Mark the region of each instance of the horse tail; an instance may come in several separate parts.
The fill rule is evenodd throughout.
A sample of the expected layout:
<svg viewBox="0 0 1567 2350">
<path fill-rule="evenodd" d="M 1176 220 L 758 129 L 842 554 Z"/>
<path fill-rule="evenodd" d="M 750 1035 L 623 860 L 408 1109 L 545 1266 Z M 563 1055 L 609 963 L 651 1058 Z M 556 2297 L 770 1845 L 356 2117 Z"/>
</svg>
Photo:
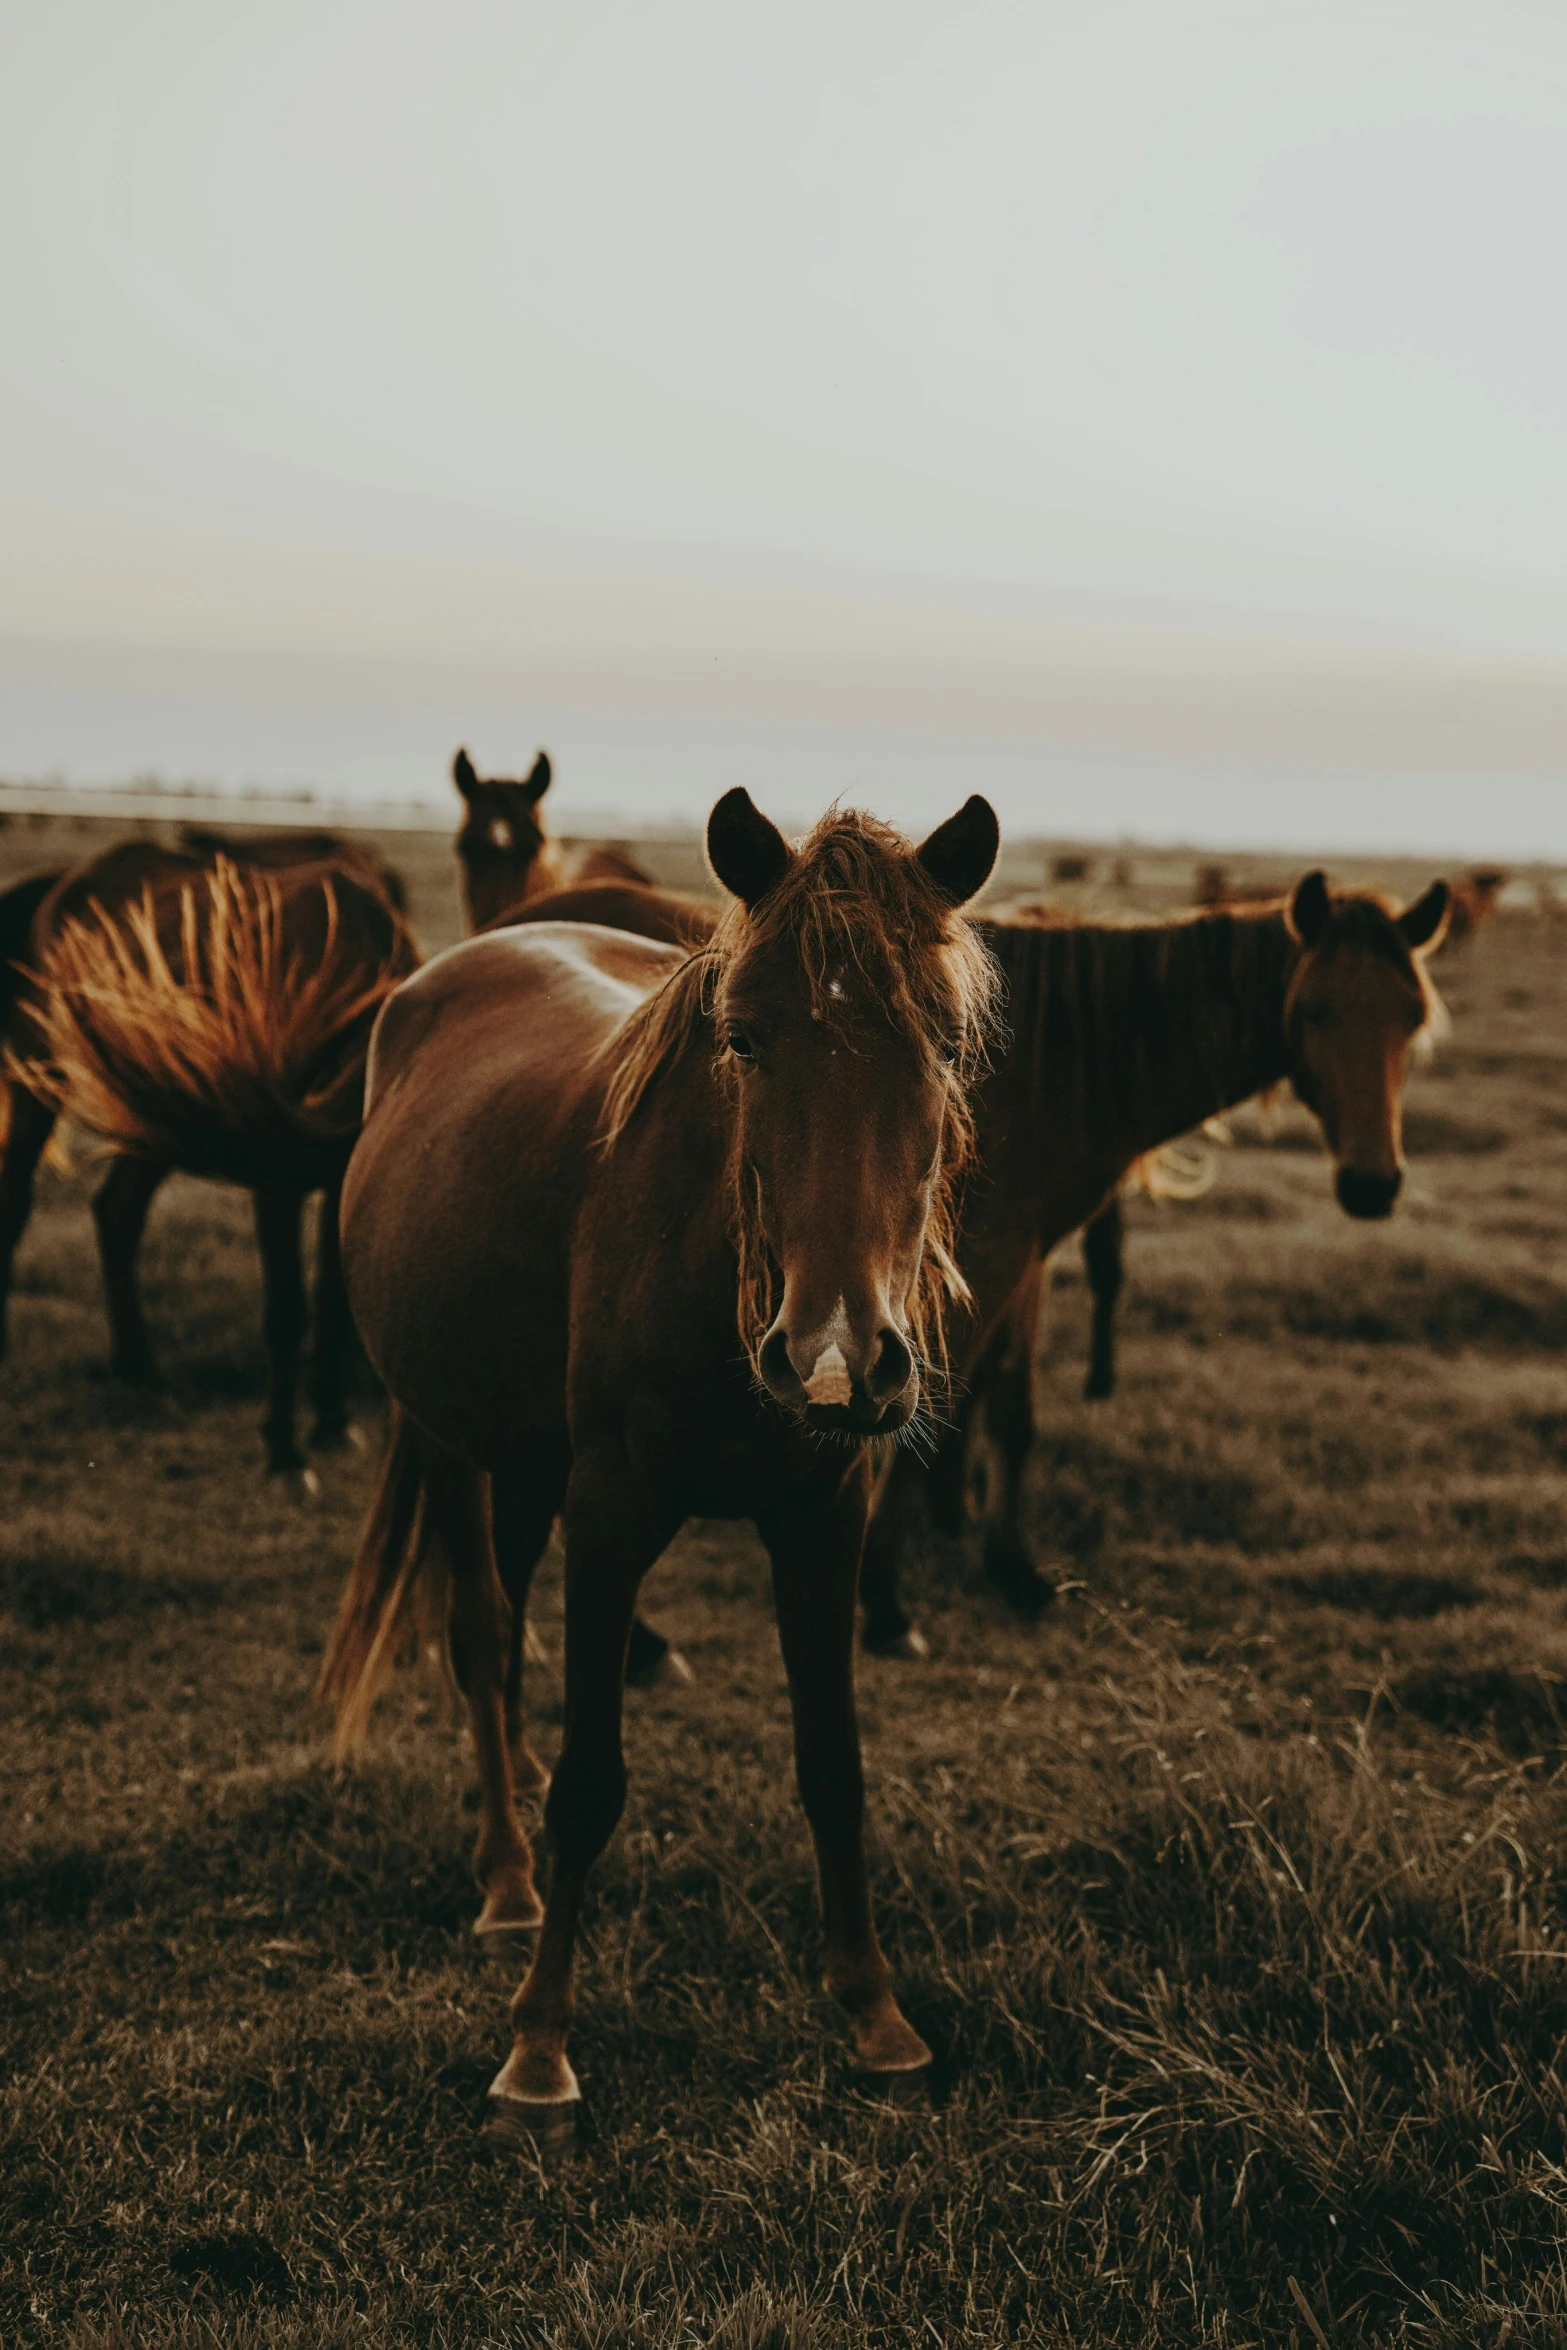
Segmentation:
<svg viewBox="0 0 1567 2350">
<path fill-rule="evenodd" d="M 220 856 L 211 874 L 182 886 L 176 903 L 160 911 L 150 892 L 112 914 L 97 902 L 59 926 L 41 959 L 47 984 L 43 1051 L 29 1079 L 77 1122 L 120 1148 L 253 1185 L 263 1179 L 323 1181 L 322 1159 L 350 1146 L 361 1121 L 366 1048 L 373 1020 L 385 995 L 418 964 L 400 917 L 346 872 L 320 877 L 287 895 L 287 877 L 245 869 Z M 319 892 L 315 917 L 305 901 Z"/>
<path fill-rule="evenodd" d="M 363 1743 L 375 1699 L 406 1651 L 445 1625 L 447 1572 L 440 1546 L 427 1540 L 423 1473 L 417 1439 L 404 1412 L 393 1404 L 382 1468 L 327 1648 L 316 1691 L 318 1701 L 336 1709 L 335 1751 L 339 1762 L 348 1759 Z"/>
</svg>

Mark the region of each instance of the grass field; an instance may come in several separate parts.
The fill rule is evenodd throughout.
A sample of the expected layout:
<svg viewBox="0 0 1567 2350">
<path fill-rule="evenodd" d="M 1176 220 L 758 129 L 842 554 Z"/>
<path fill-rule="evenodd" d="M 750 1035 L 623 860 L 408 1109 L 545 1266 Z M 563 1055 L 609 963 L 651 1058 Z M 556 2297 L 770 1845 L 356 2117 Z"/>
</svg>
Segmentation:
<svg viewBox="0 0 1567 2350">
<path fill-rule="evenodd" d="M 1043 1332 L 1045 1420 L 1030 1524 L 1063 1596 L 1036 1631 L 1006 1620 L 965 1546 L 931 1538 L 910 1581 L 934 1652 L 925 1664 L 861 1669 L 881 1926 L 911 2018 L 939 2051 L 936 2109 L 910 2116 L 855 2097 L 840 2023 L 820 1993 L 814 1889 L 760 1552 L 748 1530 L 694 1525 L 650 1579 L 647 1606 L 690 1656 L 696 1686 L 629 1700 L 630 1803 L 590 1898 L 574 2053 L 588 2105 L 581 2155 L 550 2173 L 482 2154 L 474 2120 L 506 2041 L 510 1976 L 473 1948 L 463 1741 L 443 1682 L 412 1676 L 383 1710 L 363 1768 L 336 1776 L 310 1690 L 372 1472 L 379 1405 L 362 1397 L 370 1451 L 327 1464 L 321 1505 L 295 1508 L 260 1479 L 259 1284 L 243 1197 L 181 1181 L 156 1206 L 144 1282 L 170 1392 L 136 1400 L 110 1386 L 82 1168 L 49 1176 L 22 1263 L 12 1359 L 1 1374 L 0 2342 L 315 2350 L 408 2343 L 796 2350 L 842 2345 L 1567 2345 L 1567 1285 L 1567 936 L 1520 916 L 1441 969 L 1455 1034 L 1412 1091 L 1408 1196 L 1390 1227 L 1351 1226 L 1298 1112 L 1269 1141 L 1249 1115 L 1204 1201 L 1134 1210 L 1120 1395 L 1080 1402 L 1087 1298 L 1069 1251 Z M 537 1611 L 552 1666 L 533 1677 L 545 1753 L 558 1720 L 559 1561 Z M 432 866 L 426 935 L 453 921 Z"/>
</svg>

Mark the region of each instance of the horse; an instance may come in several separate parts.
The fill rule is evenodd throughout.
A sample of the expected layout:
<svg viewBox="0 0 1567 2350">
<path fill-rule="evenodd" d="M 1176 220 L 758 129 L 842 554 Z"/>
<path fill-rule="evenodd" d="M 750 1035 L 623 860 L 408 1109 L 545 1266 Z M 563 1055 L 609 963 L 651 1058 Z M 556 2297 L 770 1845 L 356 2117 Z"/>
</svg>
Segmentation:
<svg viewBox="0 0 1567 2350">
<path fill-rule="evenodd" d="M 596 881 L 648 886 L 652 878 L 623 851 L 608 844 L 582 846 L 568 852 L 546 835 L 538 807 L 552 780 L 551 761 L 541 749 L 526 780 L 480 779 L 465 749 L 458 749 L 453 762 L 453 780 L 464 802 L 464 817 L 456 838 L 464 908 L 471 933 L 533 897 Z"/>
<path fill-rule="evenodd" d="M 707 853 L 732 902 L 698 953 L 579 923 L 513 926 L 455 946 L 389 998 L 372 1042 L 366 1120 L 343 1187 L 343 1259 L 358 1330 L 396 1405 L 395 1429 L 322 1672 L 346 1751 L 362 1736 L 377 1687 L 411 1629 L 445 1619 L 481 1763 L 480 1934 L 540 1930 L 532 1965 L 512 2004 L 513 2046 L 487 2097 L 487 2134 L 557 2152 L 571 2142 L 580 2090 L 567 2057 L 573 1951 L 584 1881 L 624 1805 L 621 1682 L 639 1583 L 689 1514 L 752 1518 L 767 1549 L 795 1728 L 798 1787 L 817 1848 L 829 1985 L 849 2015 L 859 2078 L 892 2095 L 922 2089 L 931 2053 L 900 2012 L 872 1921 L 862 1830 L 863 1782 L 853 1694 L 855 1585 L 870 1495 L 871 1445 L 909 1434 L 940 1384 L 956 1187 L 969 1149 L 968 1094 L 990 1030 L 995 970 L 963 908 L 989 876 L 1000 838 L 992 809 L 975 796 L 915 852 L 871 817 L 832 812 L 796 850 L 738 789 L 712 810 Z M 542 1912 L 514 1800 L 514 1772 L 543 1781 L 520 1733 L 522 1626 L 533 1569 L 559 1513 L 566 1553 L 566 1719 L 545 1813 L 553 1866 Z"/>
<path fill-rule="evenodd" d="M 299 1243 L 303 1198 L 323 1190 L 311 1380 L 315 1446 L 341 1441 L 347 1430 L 345 1382 L 351 1328 L 338 1258 L 335 1201 L 359 1120 L 368 1033 L 382 997 L 419 962 L 412 940 L 374 861 L 357 850 L 301 865 L 259 855 L 239 865 L 220 852 L 133 842 L 114 848 L 58 879 L 35 908 L 4 1030 L 11 1124 L 0 1174 L 0 1310 L 8 1294 L 15 1248 L 29 1216 L 35 1167 L 60 1113 L 107 1141 L 117 1154 L 93 1202 L 113 1335 L 113 1366 L 122 1377 L 147 1379 L 153 1364 L 135 1281 L 136 1249 L 155 1190 L 175 1167 L 252 1189 L 263 1270 L 269 1385 L 263 1429 L 269 1472 L 304 1474 L 295 1434 L 295 1390 L 307 1316 Z"/>
<path fill-rule="evenodd" d="M 970 1298 L 952 1317 L 953 1366 L 965 1389 L 930 1474 L 931 1515 L 939 1531 L 960 1531 L 966 1423 L 981 1396 L 992 1459 L 983 1519 L 984 1569 L 1021 1615 L 1036 1616 L 1055 1594 L 1031 1562 L 1018 1524 L 1021 1486 L 1034 1436 L 1033 1367 L 1042 1261 L 1066 1235 L 1096 1215 L 1136 1161 L 1216 1114 L 1286 1080 L 1316 1117 L 1336 1164 L 1335 1193 L 1346 1214 L 1374 1221 L 1392 1213 L 1402 1179 L 1401 1098 L 1414 1047 L 1441 1016 L 1425 963 L 1441 944 L 1450 898 L 1441 880 L 1400 912 L 1374 894 L 1333 895 L 1317 871 L 1272 905 L 1189 914 L 1164 923 L 979 924 L 1005 979 L 1009 1037 L 975 1092 L 976 1152 L 957 1256 Z M 890 1461 L 869 1531 L 862 1574 L 865 1645 L 894 1656 L 926 1653 L 898 1592 L 899 1555 L 921 1464 L 904 1451 Z"/>
<path fill-rule="evenodd" d="M 1508 874 L 1502 869 L 1479 867 L 1454 884 L 1446 944 L 1451 950 L 1467 944 L 1475 934 L 1495 920 L 1500 908 L 1501 893 L 1508 881 Z"/>
<path fill-rule="evenodd" d="M 110 1373 L 127 1385 L 157 1387 L 159 1377 L 140 1303 L 135 1267 L 152 1201 L 173 1167 L 144 1156 L 116 1153 L 92 1203 L 111 1329 Z M 329 832 L 232 832 L 189 823 L 180 829 L 179 846 L 209 865 L 219 857 L 268 871 L 307 865 L 339 865 L 381 892 L 400 916 L 406 914 L 406 889 L 398 872 L 359 844 Z M 26 881 L 0 897 L 0 1045 L 17 998 L 34 914 L 62 875 L 58 872 Z M 24 1138 L 9 1194 L 0 1162 L 0 1358 L 6 1349 L 5 1316 L 11 1260 L 30 1212 L 32 1175 L 43 1141 L 28 1163 Z M 318 1331 L 330 1333 L 342 1309 L 328 1302 L 340 1287 L 335 1270 L 335 1228 L 330 1212 L 322 1214 L 317 1250 Z M 337 1443 L 346 1427 L 339 1386 L 337 1401 L 317 1429 L 317 1446 Z"/>
</svg>

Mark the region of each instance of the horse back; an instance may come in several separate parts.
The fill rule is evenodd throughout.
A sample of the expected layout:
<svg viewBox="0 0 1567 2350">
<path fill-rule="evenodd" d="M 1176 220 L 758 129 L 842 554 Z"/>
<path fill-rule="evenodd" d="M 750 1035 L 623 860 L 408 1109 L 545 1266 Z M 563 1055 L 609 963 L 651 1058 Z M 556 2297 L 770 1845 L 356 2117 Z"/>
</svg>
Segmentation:
<svg viewBox="0 0 1567 2350">
<path fill-rule="evenodd" d="M 613 931 L 579 924 L 541 924 L 490 933 L 449 949 L 388 998 L 372 1038 L 365 1123 L 344 1182 L 341 1223 L 345 1272 L 357 1327 L 391 1393 L 430 1434 L 484 1463 L 518 1432 L 559 1429 L 563 1409 L 573 1228 L 594 1177 L 609 1045 L 620 1024 L 683 960 L 678 950 Z"/>
</svg>

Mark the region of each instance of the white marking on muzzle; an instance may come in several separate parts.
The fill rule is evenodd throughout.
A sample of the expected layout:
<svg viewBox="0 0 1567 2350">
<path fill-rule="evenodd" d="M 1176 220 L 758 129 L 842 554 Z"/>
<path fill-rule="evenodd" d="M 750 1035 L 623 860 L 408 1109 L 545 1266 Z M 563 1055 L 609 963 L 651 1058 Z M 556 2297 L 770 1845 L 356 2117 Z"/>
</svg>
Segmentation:
<svg viewBox="0 0 1567 2350">
<path fill-rule="evenodd" d="M 848 1406 L 852 1399 L 853 1390 L 846 1359 L 835 1341 L 820 1353 L 805 1387 L 806 1396 L 812 1404 Z"/>
<path fill-rule="evenodd" d="M 851 1336 L 844 1298 L 840 1295 L 828 1320 L 818 1333 L 818 1349 L 812 1372 L 804 1385 L 808 1401 L 814 1404 L 847 1406 L 851 1402 L 853 1390 L 843 1343 Z"/>
</svg>

